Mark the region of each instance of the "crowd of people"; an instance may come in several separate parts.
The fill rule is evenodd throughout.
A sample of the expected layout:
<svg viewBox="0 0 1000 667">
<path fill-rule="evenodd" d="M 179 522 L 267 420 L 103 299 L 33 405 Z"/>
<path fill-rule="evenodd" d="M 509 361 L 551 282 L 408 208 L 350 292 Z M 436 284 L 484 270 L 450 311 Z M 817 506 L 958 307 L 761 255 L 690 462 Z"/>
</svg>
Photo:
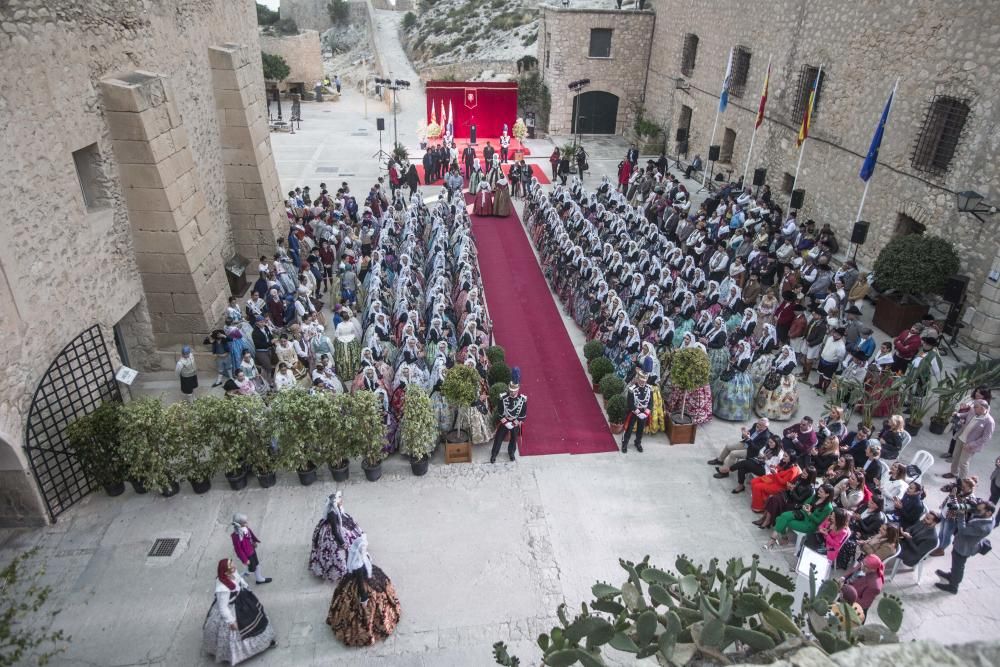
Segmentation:
<svg viewBox="0 0 1000 667">
<path fill-rule="evenodd" d="M 401 606 L 392 582 L 372 560 L 368 550 L 368 538 L 352 516 L 344 510 L 342 492 L 338 491 L 328 497 L 321 517 L 314 530 L 308 564 L 310 572 L 335 586 L 326 621 L 335 635 L 347 646 L 369 646 L 390 636 L 400 620 Z M 252 573 L 256 585 L 271 583 L 273 578 L 265 577 L 258 549 L 261 541 L 248 524 L 248 517 L 240 512 L 233 515 L 231 538 L 236 559 L 224 558 L 218 562 L 213 601 L 203 624 L 203 649 L 217 660 L 236 665 L 276 645 L 274 626 L 247 580 Z"/>
</svg>

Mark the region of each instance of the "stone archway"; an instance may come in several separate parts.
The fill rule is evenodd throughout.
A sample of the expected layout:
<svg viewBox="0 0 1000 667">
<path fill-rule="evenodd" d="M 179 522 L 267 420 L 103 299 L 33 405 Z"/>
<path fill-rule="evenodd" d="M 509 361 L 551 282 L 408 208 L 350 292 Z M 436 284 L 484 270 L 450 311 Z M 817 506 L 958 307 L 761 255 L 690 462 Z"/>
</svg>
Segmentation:
<svg viewBox="0 0 1000 667">
<path fill-rule="evenodd" d="M 27 462 L 20 454 L 20 450 L 13 446 L 10 439 L 0 433 L 0 527 L 38 526 L 46 523 L 46 512 L 31 474 L 28 469 Z"/>
</svg>

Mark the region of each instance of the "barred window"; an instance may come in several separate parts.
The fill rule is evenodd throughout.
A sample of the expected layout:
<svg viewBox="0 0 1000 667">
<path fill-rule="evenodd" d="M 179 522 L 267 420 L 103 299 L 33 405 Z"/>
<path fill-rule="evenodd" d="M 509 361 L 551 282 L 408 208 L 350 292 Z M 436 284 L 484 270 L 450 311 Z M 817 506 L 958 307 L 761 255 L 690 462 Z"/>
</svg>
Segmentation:
<svg viewBox="0 0 1000 667">
<path fill-rule="evenodd" d="M 826 76 L 825 71 L 820 74 L 820 68 L 809 65 L 803 65 L 800 70 L 797 88 L 798 92 L 792 114 L 792 121 L 801 121 L 805 113 L 807 107 L 812 86 L 819 74 L 819 84 L 817 87 L 815 100 L 813 104 L 813 115 L 815 115 L 819 108 L 822 91 Z"/>
<path fill-rule="evenodd" d="M 733 156 L 736 137 L 736 132 L 730 128 L 726 128 L 724 134 L 723 141 L 720 150 L 720 154 L 719 163 L 731 163 Z"/>
<path fill-rule="evenodd" d="M 688 77 L 692 76 L 695 67 L 699 40 L 698 35 L 689 33 L 684 36 L 681 65 L 681 71 L 684 76 Z"/>
<path fill-rule="evenodd" d="M 734 49 L 732 70 L 729 91 L 731 96 L 739 98 L 744 95 L 749 73 L 752 52 L 746 47 L 742 46 L 738 46 Z"/>
<path fill-rule="evenodd" d="M 611 58 L 611 49 L 612 29 L 592 29 L 590 35 L 589 57 L 594 58 Z"/>
<path fill-rule="evenodd" d="M 912 162 L 913 167 L 920 170 L 938 174 L 946 172 L 956 152 L 962 131 L 966 123 L 970 110 L 967 102 L 950 96 L 936 96 L 929 107 L 913 153 Z"/>
</svg>

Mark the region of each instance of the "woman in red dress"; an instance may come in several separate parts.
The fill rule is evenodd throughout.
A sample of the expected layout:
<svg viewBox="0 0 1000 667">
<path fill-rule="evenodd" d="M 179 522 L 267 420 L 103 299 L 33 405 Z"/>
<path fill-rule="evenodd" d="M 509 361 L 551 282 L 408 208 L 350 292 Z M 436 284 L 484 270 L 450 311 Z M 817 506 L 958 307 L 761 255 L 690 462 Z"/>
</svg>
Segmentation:
<svg viewBox="0 0 1000 667">
<path fill-rule="evenodd" d="M 489 186 L 486 182 L 481 182 L 478 191 L 475 196 L 473 214 L 480 216 L 493 216 L 493 193 L 490 191 Z"/>
<path fill-rule="evenodd" d="M 799 466 L 790 459 L 787 452 L 783 452 L 776 469 L 771 473 L 751 480 L 752 502 L 751 509 L 758 514 L 764 511 L 766 502 L 770 496 L 785 490 L 789 484 L 798 478 L 802 472 Z"/>
</svg>

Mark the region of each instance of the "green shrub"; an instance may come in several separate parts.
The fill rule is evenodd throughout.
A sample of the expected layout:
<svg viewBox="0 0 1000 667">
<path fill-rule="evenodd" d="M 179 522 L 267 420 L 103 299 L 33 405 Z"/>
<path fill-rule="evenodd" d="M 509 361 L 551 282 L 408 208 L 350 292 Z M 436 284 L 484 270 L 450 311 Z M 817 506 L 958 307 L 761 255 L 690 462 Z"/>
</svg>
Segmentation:
<svg viewBox="0 0 1000 667">
<path fill-rule="evenodd" d="M 879 254 L 874 266 L 875 281 L 879 289 L 896 291 L 905 297 L 910 297 L 920 294 L 941 293 L 948 278 L 957 273 L 961 266 L 960 260 L 951 242 L 941 237 L 918 234 L 912 234 L 894 239 L 885 245 Z"/>
<path fill-rule="evenodd" d="M 338 25 L 346 23 L 348 22 L 350 11 L 350 7 L 349 3 L 342 0 L 332 0 L 327 7 L 330 18 L 333 23 Z"/>
<path fill-rule="evenodd" d="M 680 415 L 683 420 L 685 413 L 687 393 L 708 384 L 710 376 L 710 363 L 706 352 L 699 348 L 685 348 L 674 352 L 670 370 L 670 383 L 684 391 L 681 406 Z"/>
<path fill-rule="evenodd" d="M 165 408 L 158 398 L 144 397 L 129 402 L 122 406 L 120 413 L 120 431 L 119 436 L 123 462 L 127 468 L 129 477 L 145 485 L 147 489 L 161 491 L 169 488 L 172 483 L 178 481 L 183 465 L 183 453 L 181 431 L 176 418 L 184 408 L 169 407 Z"/>
<path fill-rule="evenodd" d="M 403 413 L 401 424 L 400 447 L 403 452 L 415 459 L 423 459 L 431 453 L 436 445 L 439 435 L 437 427 L 437 420 L 429 397 L 425 391 L 415 384 L 411 384 L 406 391 Z"/>
<path fill-rule="evenodd" d="M 533 44 L 537 41 L 538 35 L 536 31 L 524 37 L 522 41 L 522 46 L 529 46 Z"/>
<path fill-rule="evenodd" d="M 510 382 L 512 376 L 510 367 L 503 361 L 493 364 L 492 364 L 487 374 L 487 380 L 490 385 L 498 383 L 506 383 Z"/>
<path fill-rule="evenodd" d="M 122 404 L 116 401 L 107 401 L 92 412 L 71 422 L 66 430 L 66 436 L 88 478 L 103 486 L 113 486 L 124 481 L 127 476 L 127 470 L 122 460 L 119 442 L 119 417 Z"/>
<path fill-rule="evenodd" d="M 261 26 L 268 26 L 277 23 L 280 17 L 279 13 L 258 2 L 256 3 L 257 17 L 257 23 Z"/>
<path fill-rule="evenodd" d="M 598 383 L 608 374 L 614 372 L 614 365 L 608 357 L 601 356 L 591 360 L 588 364 L 588 368 L 593 383 Z"/>
<path fill-rule="evenodd" d="M 474 42 L 468 42 L 465 47 L 465 51 L 468 53 L 475 53 L 478 49 L 478 44 Z"/>
<path fill-rule="evenodd" d="M 625 396 L 622 393 L 609 398 L 606 404 L 606 409 L 608 416 L 609 423 L 616 424 L 620 424 L 624 423 L 627 405 Z"/>
<path fill-rule="evenodd" d="M 411 29 L 416 25 L 417 21 L 417 17 L 412 11 L 408 11 L 404 16 L 402 23 L 403 28 L 407 31 Z"/>
<path fill-rule="evenodd" d="M 501 382 L 490 385 L 490 406 L 493 411 L 497 410 L 499 406 L 499 399 L 500 395 L 508 390 L 508 386 L 507 383 Z"/>
<path fill-rule="evenodd" d="M 290 68 L 285 60 L 280 56 L 262 52 L 261 56 L 262 58 L 263 75 L 265 80 L 282 81 L 290 74 Z"/>
<path fill-rule="evenodd" d="M 608 373 L 600 380 L 600 390 L 605 399 L 609 399 L 614 396 L 622 394 L 624 390 L 624 381 L 614 373 Z"/>
<path fill-rule="evenodd" d="M 589 361 L 604 355 L 604 344 L 598 340 L 591 340 L 586 343 L 583 350 L 585 358 Z"/>
<path fill-rule="evenodd" d="M 493 345 L 486 349 L 485 354 L 490 364 L 494 364 L 505 361 L 505 352 L 504 348 L 498 345 Z"/>
<path fill-rule="evenodd" d="M 442 386 L 442 392 L 449 404 L 455 408 L 472 406 L 479 396 L 479 386 L 480 376 L 474 368 L 463 364 L 455 366 L 447 371 Z"/>
</svg>

